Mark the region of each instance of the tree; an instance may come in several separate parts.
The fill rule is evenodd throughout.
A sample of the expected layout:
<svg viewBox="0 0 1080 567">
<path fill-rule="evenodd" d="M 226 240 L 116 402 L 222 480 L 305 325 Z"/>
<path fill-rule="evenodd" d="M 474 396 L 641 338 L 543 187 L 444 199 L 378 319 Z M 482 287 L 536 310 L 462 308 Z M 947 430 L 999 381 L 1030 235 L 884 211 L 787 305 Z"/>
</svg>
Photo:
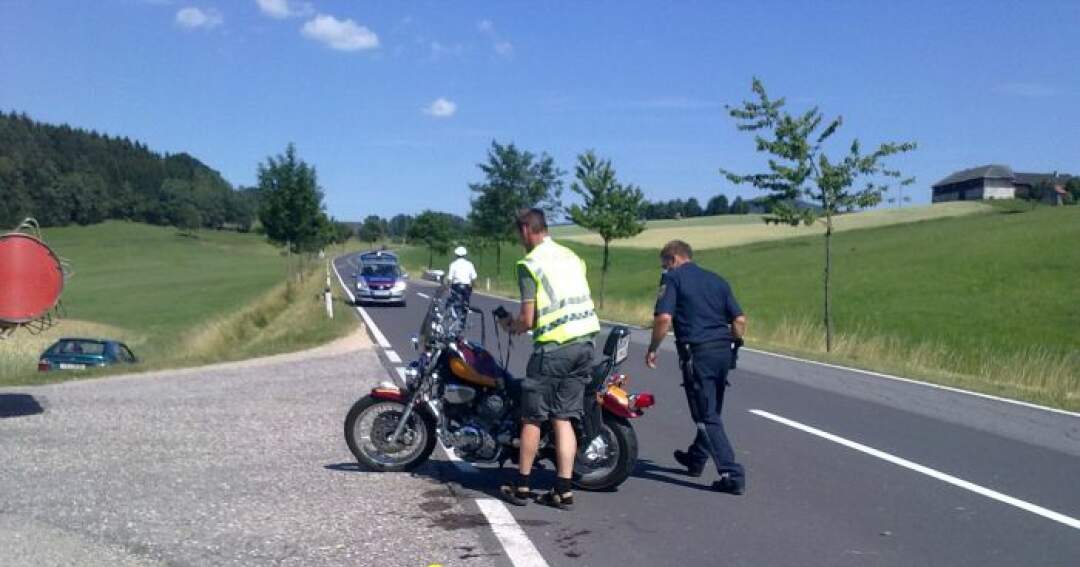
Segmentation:
<svg viewBox="0 0 1080 567">
<path fill-rule="evenodd" d="M 1066 184 L 1066 191 L 1068 192 L 1070 203 L 1076 204 L 1080 203 L 1080 176 L 1072 176 Z"/>
<path fill-rule="evenodd" d="M 756 100 L 745 101 L 738 107 L 726 106 L 739 131 L 753 132 L 757 150 L 770 155 L 767 172 L 744 175 L 721 169 L 721 173 L 734 183 L 751 185 L 767 192 L 769 199 L 774 205 L 771 213 L 777 220 L 794 225 L 815 223 L 822 215 L 825 228 L 824 315 L 827 352 L 832 348 L 831 290 L 831 242 L 834 215 L 879 204 L 894 179 L 904 186 L 913 183 L 913 178 L 901 179 L 901 172 L 883 165 L 887 157 L 916 149 L 915 143 L 884 143 L 871 153 L 863 153 L 859 141 L 854 139 L 846 153 L 838 158 L 828 157 L 825 145 L 841 126 L 843 118 L 838 116 L 822 127 L 824 118 L 818 108 L 814 107 L 800 115 L 793 115 L 784 110 L 785 99 L 770 99 L 762 83 L 755 77 L 751 85 Z M 798 207 L 795 201 L 804 196 L 821 209 Z M 852 188 L 857 180 L 862 180 L 861 188 Z"/>
<path fill-rule="evenodd" d="M 297 157 L 294 144 L 289 143 L 284 154 L 269 157 L 257 167 L 261 201 L 259 219 L 269 240 L 278 245 L 284 245 L 292 252 L 310 252 L 321 249 L 327 241 L 325 227 L 328 221 L 323 211 L 322 192 L 318 185 L 315 169 Z"/>
<path fill-rule="evenodd" d="M 447 213 L 425 210 L 415 218 L 409 229 L 408 237 L 411 241 L 424 243 L 429 249 L 428 269 L 432 268 L 434 253 L 444 255 L 448 253 L 451 244 L 455 236 L 453 216 Z"/>
<path fill-rule="evenodd" d="M 705 211 L 705 215 L 721 215 L 728 214 L 730 205 L 726 196 L 727 195 L 722 194 L 715 196 L 708 201 Z"/>
<path fill-rule="evenodd" d="M 599 160 L 592 150 L 578 156 L 578 163 L 575 168 L 576 181 L 570 186 L 572 191 L 582 197 L 584 204 L 580 206 L 576 204 L 570 207 L 569 214 L 575 224 L 598 233 L 603 241 L 603 256 L 598 306 L 603 308 L 607 273 L 609 266 L 609 245 L 611 240 L 632 237 L 643 231 L 646 224 L 638 219 L 644 198 L 640 189 L 632 185 L 623 185 L 618 182 L 610 160 Z"/>
<path fill-rule="evenodd" d="M 196 206 L 188 201 L 179 206 L 176 212 L 175 227 L 180 230 L 182 234 L 194 235 L 194 232 L 198 230 L 202 224 L 202 218 L 200 212 Z"/>
<path fill-rule="evenodd" d="M 518 149 L 513 143 L 502 145 L 494 140 L 488 151 L 487 162 L 478 164 L 485 177 L 485 182 L 468 185 L 477 196 L 471 201 L 472 208 L 468 216 L 469 222 L 476 232 L 491 241 L 496 246 L 496 275 L 501 261 L 501 242 L 513 242 L 516 234 L 515 221 L 517 212 L 522 208 L 537 207 L 544 209 L 552 221 L 561 213 L 562 172 L 555 166 L 553 158 L 545 153 L 537 156 L 530 152 Z"/>
<path fill-rule="evenodd" d="M 372 245 L 377 241 L 386 235 L 386 222 L 377 215 L 368 215 L 364 220 L 358 231 L 358 236 L 361 241 L 365 241 Z"/>
<path fill-rule="evenodd" d="M 741 215 L 748 214 L 750 210 L 749 204 L 740 197 L 740 196 L 736 196 L 731 205 L 729 210 L 729 214 L 737 215 Z"/>
<path fill-rule="evenodd" d="M 391 238 L 400 239 L 403 243 L 407 238 L 409 228 L 413 221 L 413 217 L 411 215 L 399 214 L 391 218 L 388 223 L 388 233 Z"/>
<path fill-rule="evenodd" d="M 691 196 L 685 203 L 682 209 L 682 217 L 685 218 L 697 217 L 702 216 L 703 212 L 704 212 L 697 199 Z"/>
</svg>

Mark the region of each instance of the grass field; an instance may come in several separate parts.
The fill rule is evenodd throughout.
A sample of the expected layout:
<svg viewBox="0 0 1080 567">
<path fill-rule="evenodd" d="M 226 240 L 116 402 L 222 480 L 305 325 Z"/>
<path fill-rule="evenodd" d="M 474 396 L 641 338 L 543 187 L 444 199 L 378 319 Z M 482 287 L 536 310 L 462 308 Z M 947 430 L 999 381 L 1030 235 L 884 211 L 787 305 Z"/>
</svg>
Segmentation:
<svg viewBox="0 0 1080 567">
<path fill-rule="evenodd" d="M 126 341 L 142 362 L 134 367 L 141 370 L 197 364 L 300 349 L 345 334 L 356 325 L 353 317 L 338 317 L 330 323 L 317 296 L 326 282 L 312 262 L 312 274 L 305 281 L 286 284 L 286 259 L 260 236 L 203 230 L 193 237 L 179 235 L 175 229 L 120 222 L 110 222 L 99 225 L 45 230 L 44 239 L 59 254 L 72 262 L 74 273 L 62 295 L 65 314 L 60 324 L 39 337 L 22 330 L 0 344 L 0 384 L 37 383 L 76 377 L 71 373 L 36 374 L 36 360 L 41 351 L 59 336 L 102 336 Z"/>
<path fill-rule="evenodd" d="M 723 215 L 679 220 L 650 221 L 645 231 L 632 238 L 613 241 L 612 246 L 636 248 L 658 249 L 671 239 L 683 239 L 696 249 L 719 248 L 768 241 L 824 234 L 824 228 L 821 223 L 795 227 L 767 225 L 762 220 L 763 215 Z M 929 206 L 881 209 L 842 215 L 835 218 L 835 230 L 842 231 L 878 227 L 951 217 L 990 212 L 993 208 L 984 204 L 970 201 L 937 204 Z M 599 236 L 574 225 L 558 227 L 552 231 L 554 236 L 586 244 L 601 245 L 602 241 Z"/>
<path fill-rule="evenodd" d="M 695 255 L 698 263 L 727 277 L 750 318 L 751 345 L 910 376 L 1059 407 L 1080 409 L 1080 250 L 1080 207 L 1043 208 L 1016 214 L 995 212 L 836 233 L 834 240 L 834 322 L 838 336 L 835 351 L 826 356 L 821 322 L 823 243 L 821 237 L 801 237 L 702 251 Z M 624 249 L 613 252 L 604 317 L 646 325 L 649 321 L 659 275 L 657 250 Z M 511 267 L 522 251 L 509 245 L 504 248 L 501 276 L 492 280 L 493 288 L 509 295 L 517 294 Z M 600 247 L 569 243 L 588 262 L 595 293 L 599 277 Z M 428 259 L 424 249 L 407 249 L 402 258 L 415 269 Z M 491 252 L 476 260 L 483 278 L 494 276 Z M 790 227 L 770 227 L 777 232 Z"/>
</svg>

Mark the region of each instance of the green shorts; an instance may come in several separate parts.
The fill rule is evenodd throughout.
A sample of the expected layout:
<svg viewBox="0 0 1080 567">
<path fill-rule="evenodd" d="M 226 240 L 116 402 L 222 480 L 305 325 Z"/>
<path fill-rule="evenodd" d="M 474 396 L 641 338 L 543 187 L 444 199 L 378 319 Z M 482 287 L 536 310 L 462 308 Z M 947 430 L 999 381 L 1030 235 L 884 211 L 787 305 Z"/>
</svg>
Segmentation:
<svg viewBox="0 0 1080 567">
<path fill-rule="evenodd" d="M 528 362 L 523 386 L 521 418 L 530 421 L 545 421 L 549 419 L 564 419 L 581 418 L 583 411 L 584 390 L 589 381 L 591 368 L 593 364 L 594 347 L 591 341 L 573 343 L 547 351 L 539 350 L 533 353 Z"/>
</svg>

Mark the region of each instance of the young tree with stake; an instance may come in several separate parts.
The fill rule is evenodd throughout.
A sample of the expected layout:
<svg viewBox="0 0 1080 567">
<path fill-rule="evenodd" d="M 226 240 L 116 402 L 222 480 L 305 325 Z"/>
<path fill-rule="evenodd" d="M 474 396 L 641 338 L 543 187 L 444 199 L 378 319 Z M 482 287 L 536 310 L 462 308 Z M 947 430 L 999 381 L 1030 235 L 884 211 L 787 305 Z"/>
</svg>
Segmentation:
<svg viewBox="0 0 1080 567">
<path fill-rule="evenodd" d="M 639 219 L 643 202 L 643 193 L 634 185 L 623 185 L 618 182 L 610 160 L 599 160 L 592 150 L 578 156 L 578 163 L 575 168 L 576 181 L 572 183 L 571 190 L 583 198 L 584 205 L 573 205 L 568 209 L 571 220 L 579 226 L 598 233 L 604 241 L 600 291 L 598 298 L 598 307 L 603 307 L 607 273 L 609 265 L 609 245 L 612 240 L 635 236 L 644 230 L 645 222 Z"/>
<path fill-rule="evenodd" d="M 853 140 L 846 154 L 834 159 L 827 156 L 825 145 L 843 123 L 840 115 L 822 127 L 824 117 L 816 106 L 800 115 L 793 115 L 784 110 L 785 99 L 770 99 L 762 83 L 755 77 L 751 87 L 757 99 L 744 102 L 738 107 L 726 106 L 739 131 L 755 132 L 756 150 L 770 155 L 767 172 L 744 175 L 721 169 L 721 173 L 734 183 L 752 185 L 769 193 L 768 200 L 773 203 L 772 214 L 775 219 L 796 226 L 800 223 L 810 225 L 819 219 L 825 226 L 824 319 L 826 334 L 826 350 L 831 351 L 833 337 L 831 311 L 831 243 L 834 215 L 879 204 L 894 180 L 904 187 L 914 182 L 914 178 L 901 179 L 901 173 L 884 165 L 885 158 L 915 149 L 916 144 L 912 142 L 882 144 L 874 151 L 864 155 L 857 139 Z M 820 207 L 820 211 L 798 207 L 795 201 L 803 197 Z M 861 179 L 864 183 L 860 188 L 855 188 L 855 183 Z"/>
</svg>

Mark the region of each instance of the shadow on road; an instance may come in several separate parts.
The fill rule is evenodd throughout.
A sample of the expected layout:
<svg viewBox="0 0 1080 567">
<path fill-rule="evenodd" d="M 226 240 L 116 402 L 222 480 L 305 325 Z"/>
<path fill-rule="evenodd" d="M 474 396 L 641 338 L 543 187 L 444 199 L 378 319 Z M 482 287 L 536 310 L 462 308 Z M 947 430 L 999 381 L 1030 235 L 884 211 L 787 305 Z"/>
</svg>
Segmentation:
<svg viewBox="0 0 1080 567">
<path fill-rule="evenodd" d="M 638 463 L 631 475 L 632 477 L 675 485 L 690 488 L 708 491 L 712 491 L 711 485 L 706 484 L 701 484 L 688 480 L 673 477 L 667 475 L 677 475 L 688 479 L 685 469 L 660 466 L 648 459 L 639 459 Z"/>
<path fill-rule="evenodd" d="M 0 394 L 0 418 L 18 417 L 31 415 L 35 415 L 43 413 L 44 409 L 32 395 L 24 394 Z"/>
</svg>

